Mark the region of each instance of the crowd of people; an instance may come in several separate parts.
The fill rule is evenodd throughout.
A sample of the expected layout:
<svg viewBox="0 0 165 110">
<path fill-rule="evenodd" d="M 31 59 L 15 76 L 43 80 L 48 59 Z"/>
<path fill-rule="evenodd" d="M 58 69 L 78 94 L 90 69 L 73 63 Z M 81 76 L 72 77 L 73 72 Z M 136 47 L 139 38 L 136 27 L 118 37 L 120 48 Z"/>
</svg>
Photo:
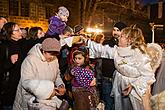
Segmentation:
<svg viewBox="0 0 165 110">
<path fill-rule="evenodd" d="M 165 99 L 164 97 L 159 100 L 154 100 L 161 96 L 160 95 L 165 97 L 164 92 L 165 88 L 163 80 L 164 59 L 163 50 L 160 45 L 153 43 L 146 43 L 141 29 L 134 25 L 128 26 L 122 22 L 118 22 L 113 25 L 112 34 L 108 39 L 103 33 L 93 33 L 92 37 L 85 33 L 85 28 L 79 24 L 74 26 L 73 29 L 67 25 L 69 14 L 67 7 L 60 6 L 58 10 L 57 14 L 49 19 L 49 24 L 47 32 L 43 32 L 42 27 L 21 28 L 16 22 L 8 22 L 4 17 L 0 17 L 0 106 L 2 110 L 70 110 L 68 109 L 77 110 L 153 110 L 162 110 L 156 107 L 158 102 Z"/>
</svg>

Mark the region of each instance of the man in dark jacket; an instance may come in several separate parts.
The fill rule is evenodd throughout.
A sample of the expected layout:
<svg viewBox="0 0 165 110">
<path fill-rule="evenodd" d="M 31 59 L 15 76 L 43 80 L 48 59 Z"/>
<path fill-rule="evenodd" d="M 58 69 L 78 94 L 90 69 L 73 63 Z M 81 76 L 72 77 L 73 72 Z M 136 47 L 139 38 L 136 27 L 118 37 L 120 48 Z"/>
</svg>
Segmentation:
<svg viewBox="0 0 165 110">
<path fill-rule="evenodd" d="M 96 73 L 97 71 L 98 77 L 97 76 L 98 81 L 98 85 L 100 93 L 100 99 L 104 101 L 105 106 L 105 110 L 113 110 L 114 108 L 113 109 L 114 103 L 114 98 L 111 96 L 110 96 L 112 88 L 113 74 L 115 70 L 114 60 L 112 59 L 102 58 L 102 64 L 98 64 L 96 64 Z M 119 38 L 121 34 L 121 30 L 126 27 L 127 27 L 126 24 L 125 24 L 121 22 L 116 22 L 118 23 L 114 24 L 112 32 L 112 38 L 111 36 L 110 40 L 105 40 L 103 43 L 103 45 L 109 45 L 110 47 L 114 47 L 114 45 L 118 45 L 118 36 Z M 98 72 L 97 68 L 101 68 L 101 70 L 98 74 L 97 70 Z M 100 65 L 101 67 L 97 67 L 97 65 L 99 66 Z"/>
</svg>

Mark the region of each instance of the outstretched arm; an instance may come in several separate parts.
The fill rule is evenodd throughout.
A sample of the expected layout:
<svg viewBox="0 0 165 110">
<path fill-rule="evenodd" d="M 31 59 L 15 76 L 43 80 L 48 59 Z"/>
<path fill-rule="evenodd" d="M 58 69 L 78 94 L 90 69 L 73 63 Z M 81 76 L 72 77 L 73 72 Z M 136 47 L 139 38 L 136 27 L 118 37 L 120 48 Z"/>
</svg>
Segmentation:
<svg viewBox="0 0 165 110">
<path fill-rule="evenodd" d="M 89 47 L 89 52 L 90 58 L 99 58 L 97 57 L 108 58 L 113 59 L 114 53 L 115 48 L 113 48 L 108 45 L 103 46 L 103 45 L 90 40 L 87 40 L 87 43 L 86 41 L 87 45 L 88 49 Z"/>
</svg>

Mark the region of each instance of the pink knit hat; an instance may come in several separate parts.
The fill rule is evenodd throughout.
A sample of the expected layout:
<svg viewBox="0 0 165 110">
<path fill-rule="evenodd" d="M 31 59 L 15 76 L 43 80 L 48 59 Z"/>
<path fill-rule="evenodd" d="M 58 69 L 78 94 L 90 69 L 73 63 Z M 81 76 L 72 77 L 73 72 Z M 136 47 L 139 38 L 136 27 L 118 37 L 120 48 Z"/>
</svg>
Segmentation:
<svg viewBox="0 0 165 110">
<path fill-rule="evenodd" d="M 53 38 L 46 38 L 42 43 L 42 47 L 43 51 L 55 51 L 60 52 L 61 47 L 60 43 L 57 39 Z"/>
</svg>

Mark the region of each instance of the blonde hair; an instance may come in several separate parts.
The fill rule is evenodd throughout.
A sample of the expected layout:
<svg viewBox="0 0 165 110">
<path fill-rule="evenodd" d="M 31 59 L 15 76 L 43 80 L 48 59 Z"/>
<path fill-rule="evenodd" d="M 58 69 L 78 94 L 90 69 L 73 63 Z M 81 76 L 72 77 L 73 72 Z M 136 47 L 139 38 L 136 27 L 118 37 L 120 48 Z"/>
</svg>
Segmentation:
<svg viewBox="0 0 165 110">
<path fill-rule="evenodd" d="M 138 48 L 142 53 L 146 53 L 146 48 L 147 48 L 144 38 L 142 31 L 139 27 L 138 29 L 135 25 L 133 26 L 127 27 L 122 30 L 122 34 L 125 34 L 128 40 L 130 40 L 129 45 L 131 45 L 132 50 L 133 49 Z"/>
<path fill-rule="evenodd" d="M 100 41 L 104 38 L 105 38 L 104 34 L 96 34 L 94 37 L 94 41 L 98 43 L 100 43 Z"/>
<path fill-rule="evenodd" d="M 141 29 L 136 27 L 136 25 L 133 26 L 124 28 L 122 31 L 122 34 L 125 34 L 127 39 L 130 40 L 129 45 L 130 45 L 132 49 L 138 48 L 143 54 L 147 54 L 151 59 L 151 66 L 155 71 L 156 69 L 159 65 L 162 57 L 162 50 L 161 46 L 155 43 L 147 44 L 145 42 L 143 34 Z"/>
</svg>

